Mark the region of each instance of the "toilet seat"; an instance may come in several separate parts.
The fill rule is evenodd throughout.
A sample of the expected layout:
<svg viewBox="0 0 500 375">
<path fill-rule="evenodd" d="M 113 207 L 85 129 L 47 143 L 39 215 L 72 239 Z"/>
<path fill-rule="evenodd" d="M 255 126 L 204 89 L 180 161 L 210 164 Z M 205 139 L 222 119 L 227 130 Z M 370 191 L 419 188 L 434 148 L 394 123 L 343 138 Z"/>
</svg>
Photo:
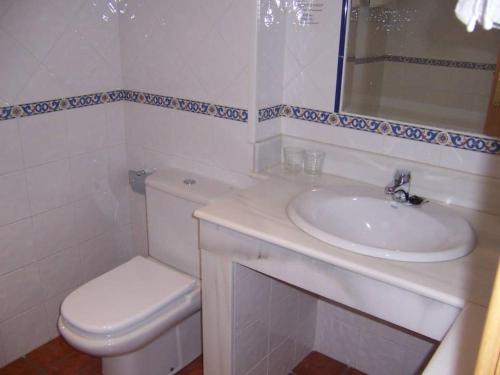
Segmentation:
<svg viewBox="0 0 500 375">
<path fill-rule="evenodd" d="M 61 306 L 61 314 L 58 325 L 63 336 L 73 345 L 83 351 L 100 356 L 121 354 L 132 351 L 145 344 L 170 327 L 201 309 L 201 292 L 199 280 L 151 259 L 138 256 L 82 286 L 69 295 Z"/>
</svg>

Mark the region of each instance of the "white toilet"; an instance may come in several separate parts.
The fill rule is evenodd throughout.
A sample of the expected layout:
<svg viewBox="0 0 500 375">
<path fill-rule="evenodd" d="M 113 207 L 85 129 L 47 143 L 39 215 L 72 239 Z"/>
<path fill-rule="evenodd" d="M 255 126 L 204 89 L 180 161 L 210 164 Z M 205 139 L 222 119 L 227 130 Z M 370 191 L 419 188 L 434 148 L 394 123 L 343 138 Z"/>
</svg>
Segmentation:
<svg viewBox="0 0 500 375">
<path fill-rule="evenodd" d="M 198 224 L 192 215 L 193 211 L 210 200 L 231 190 L 229 185 L 177 169 L 171 169 L 155 173 L 147 178 L 146 189 L 149 253 L 151 257 L 145 258 L 139 256 L 85 284 L 70 294 L 63 302 L 58 324 L 61 335 L 74 347 L 89 354 L 103 357 L 103 374 L 108 375 L 155 375 L 174 374 L 201 354 L 201 306 L 200 265 L 198 243 Z"/>
</svg>

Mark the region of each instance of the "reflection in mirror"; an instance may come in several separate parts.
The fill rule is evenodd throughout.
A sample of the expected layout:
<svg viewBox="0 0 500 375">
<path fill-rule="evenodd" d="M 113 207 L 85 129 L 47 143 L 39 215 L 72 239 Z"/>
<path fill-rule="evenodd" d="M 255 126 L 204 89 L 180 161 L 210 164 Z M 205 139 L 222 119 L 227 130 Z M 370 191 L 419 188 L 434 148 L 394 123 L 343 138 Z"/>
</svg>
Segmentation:
<svg viewBox="0 0 500 375">
<path fill-rule="evenodd" d="M 342 98 L 341 112 L 382 118 L 390 120 L 477 133 L 484 133 L 488 108 L 493 105 L 494 90 L 493 86 L 497 57 L 500 52 L 500 30 L 485 31 L 479 28 L 469 34 L 463 24 L 454 15 L 455 0 L 353 0 L 350 8 Z M 495 135 L 494 129 L 488 134 Z M 500 131 L 500 123 L 495 124 Z"/>
</svg>

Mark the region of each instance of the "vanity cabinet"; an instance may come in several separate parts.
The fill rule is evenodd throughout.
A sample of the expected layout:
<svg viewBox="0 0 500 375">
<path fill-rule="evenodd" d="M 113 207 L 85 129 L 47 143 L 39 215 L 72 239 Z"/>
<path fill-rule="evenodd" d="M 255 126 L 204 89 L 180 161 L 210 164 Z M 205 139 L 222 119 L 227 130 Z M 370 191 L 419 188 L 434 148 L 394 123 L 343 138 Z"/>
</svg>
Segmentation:
<svg viewBox="0 0 500 375">
<path fill-rule="evenodd" d="M 200 239 L 202 268 L 204 368 L 207 375 L 251 375 L 264 373 L 287 374 L 309 351 L 316 349 L 325 334 L 318 319 L 332 319 L 324 311 L 332 311 L 340 315 L 336 316 L 364 342 L 365 357 L 372 355 L 373 363 L 370 373 L 377 374 L 387 350 L 394 349 L 390 355 L 404 357 L 404 353 L 389 344 L 406 335 L 422 339 L 422 351 L 428 342 L 427 352 L 440 343 L 425 370 L 424 374 L 468 374 L 473 372 L 498 255 L 495 218 L 491 217 L 478 233 L 480 245 L 468 256 L 447 262 L 421 263 L 389 261 L 356 254 L 331 246 L 302 232 L 286 217 L 286 206 L 289 200 L 304 190 L 304 186 L 293 182 L 271 180 L 229 197 L 218 200 L 194 213 L 200 220 Z M 364 330 L 357 325 L 368 320 L 374 321 L 369 325 L 380 328 Z M 403 373 L 408 363 L 401 363 L 397 373 Z M 339 346 L 339 341 L 330 338 L 330 346 Z M 370 350 L 366 351 L 368 339 L 372 339 Z M 363 332 L 372 332 L 371 336 L 364 336 Z M 286 311 L 295 311 L 291 318 Z M 356 350 L 364 349 L 360 343 Z"/>
</svg>

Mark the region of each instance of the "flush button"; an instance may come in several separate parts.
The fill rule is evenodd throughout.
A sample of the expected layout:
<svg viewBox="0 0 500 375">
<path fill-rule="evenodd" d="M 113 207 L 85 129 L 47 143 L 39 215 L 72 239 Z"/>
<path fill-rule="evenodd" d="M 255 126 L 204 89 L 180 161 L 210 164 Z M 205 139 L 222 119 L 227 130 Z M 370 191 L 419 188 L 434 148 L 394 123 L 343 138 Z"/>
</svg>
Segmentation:
<svg viewBox="0 0 500 375">
<path fill-rule="evenodd" d="M 188 179 L 184 179 L 183 183 L 186 185 L 192 185 L 196 183 L 196 180 L 194 179 L 186 178 Z"/>
</svg>

